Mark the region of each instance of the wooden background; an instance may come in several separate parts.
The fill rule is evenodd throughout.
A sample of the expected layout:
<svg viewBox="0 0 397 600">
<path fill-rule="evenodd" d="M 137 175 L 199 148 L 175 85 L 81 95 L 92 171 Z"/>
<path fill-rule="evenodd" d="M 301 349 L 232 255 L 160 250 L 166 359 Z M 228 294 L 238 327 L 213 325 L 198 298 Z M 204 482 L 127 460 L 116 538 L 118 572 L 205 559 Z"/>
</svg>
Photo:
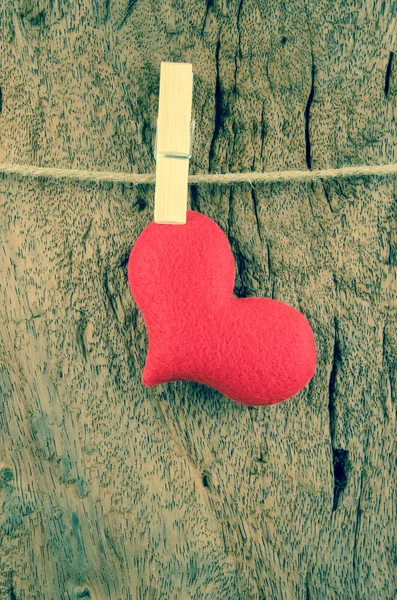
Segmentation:
<svg viewBox="0 0 397 600">
<path fill-rule="evenodd" d="M 317 372 L 311 383 L 294 398 L 272 407 L 251 408 L 237 403 L 202 385 L 178 382 L 146 389 L 140 382 L 148 344 L 143 320 L 133 301 L 127 284 L 127 259 L 137 236 L 153 217 L 154 188 L 0 175 L 0 600 L 153 600 L 157 599 L 230 600 L 397 599 L 396 503 L 397 303 L 397 231 L 396 178 L 352 178 L 330 182 L 190 187 L 189 206 L 213 218 L 228 235 L 236 260 L 236 295 L 272 297 L 302 310 L 314 330 L 318 356 Z M 144 173 L 156 170 L 153 156 L 161 61 L 192 62 L 194 75 L 193 115 L 197 123 L 190 173 L 325 168 L 397 161 L 397 6 L 394 0 L 38 0 L 4 0 L 0 9 L 0 159 L 21 164 Z"/>
</svg>

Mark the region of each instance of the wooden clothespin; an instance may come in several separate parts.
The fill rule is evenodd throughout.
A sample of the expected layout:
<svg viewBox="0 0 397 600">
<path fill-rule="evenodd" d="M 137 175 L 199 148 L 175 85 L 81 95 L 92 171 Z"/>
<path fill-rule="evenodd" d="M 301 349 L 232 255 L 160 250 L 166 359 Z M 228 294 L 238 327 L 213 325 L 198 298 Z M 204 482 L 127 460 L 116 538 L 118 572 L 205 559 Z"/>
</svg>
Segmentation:
<svg viewBox="0 0 397 600">
<path fill-rule="evenodd" d="M 156 163 L 156 175 L 154 221 L 158 223 L 177 224 L 185 224 L 187 213 L 188 181 L 189 160 L 192 152 L 194 127 L 195 122 L 191 119 L 193 84 L 192 63 L 180 63 L 162 62 L 160 73 L 160 86 L 155 155 Z"/>
</svg>

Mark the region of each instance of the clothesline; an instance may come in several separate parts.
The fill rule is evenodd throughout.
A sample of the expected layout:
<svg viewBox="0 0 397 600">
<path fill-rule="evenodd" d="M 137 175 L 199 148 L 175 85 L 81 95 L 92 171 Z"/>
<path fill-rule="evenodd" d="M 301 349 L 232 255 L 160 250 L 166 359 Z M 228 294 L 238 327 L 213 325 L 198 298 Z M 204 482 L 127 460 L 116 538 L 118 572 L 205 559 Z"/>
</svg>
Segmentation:
<svg viewBox="0 0 397 600">
<path fill-rule="evenodd" d="M 283 181 L 308 181 L 346 177 L 358 177 L 374 175 L 379 176 L 397 174 L 397 163 L 389 163 L 384 165 L 353 166 L 334 169 L 314 170 L 297 170 L 262 172 L 229 173 L 219 174 L 203 174 L 189 175 L 187 183 L 195 185 L 205 183 L 214 184 L 251 183 L 261 183 Z M 43 167 L 31 165 L 0 163 L 0 172 L 7 174 L 16 174 L 27 177 L 50 177 L 59 179 L 63 178 L 80 180 L 117 182 L 122 183 L 131 183 L 135 185 L 154 185 L 156 181 L 155 173 L 136 174 L 106 171 L 97 171 Z"/>
</svg>

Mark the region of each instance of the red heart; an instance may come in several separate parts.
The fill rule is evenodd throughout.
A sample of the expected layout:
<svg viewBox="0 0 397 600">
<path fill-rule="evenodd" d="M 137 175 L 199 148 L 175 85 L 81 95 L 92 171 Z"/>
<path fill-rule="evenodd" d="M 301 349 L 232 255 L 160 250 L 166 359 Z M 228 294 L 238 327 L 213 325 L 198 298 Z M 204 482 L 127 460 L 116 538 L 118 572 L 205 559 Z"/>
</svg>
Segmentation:
<svg viewBox="0 0 397 600">
<path fill-rule="evenodd" d="M 179 380 L 194 381 L 208 385 L 235 401 L 248 405 L 265 405 L 278 403 L 293 396 L 309 382 L 315 373 L 316 355 L 313 333 L 307 319 L 296 309 L 272 298 L 237 298 L 233 296 L 235 268 L 233 255 L 227 238 L 217 224 L 205 215 L 188 210 L 186 225 L 174 225 L 150 223 L 142 232 L 131 251 L 128 266 L 128 280 L 133 297 L 143 316 L 148 332 L 148 353 L 141 381 L 147 386 Z"/>
</svg>

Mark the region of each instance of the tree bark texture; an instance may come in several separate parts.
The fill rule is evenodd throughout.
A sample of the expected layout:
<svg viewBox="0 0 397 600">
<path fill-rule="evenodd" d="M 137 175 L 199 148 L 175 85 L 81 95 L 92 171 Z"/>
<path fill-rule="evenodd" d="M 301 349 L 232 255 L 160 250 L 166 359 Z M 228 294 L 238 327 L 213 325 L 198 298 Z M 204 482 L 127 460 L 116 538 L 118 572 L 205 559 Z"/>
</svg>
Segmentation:
<svg viewBox="0 0 397 600">
<path fill-rule="evenodd" d="M 6 600 L 155 600 L 159 599 L 226 600 L 391 600 L 397 597 L 396 507 L 397 303 L 397 231 L 396 178 L 345 178 L 324 182 L 189 186 L 189 206 L 213 218 L 228 236 L 236 261 L 236 295 L 271 297 L 299 308 L 313 327 L 318 355 L 317 372 L 308 386 L 291 399 L 274 406 L 253 408 L 236 403 L 202 384 L 176 382 L 146 389 L 140 381 L 147 348 L 146 329 L 128 288 L 127 260 L 138 235 L 153 219 L 154 187 L 0 175 L 0 598 Z M 161 61 L 192 62 L 194 75 L 193 115 L 197 124 L 190 173 L 326 168 L 397 161 L 397 6 L 394 0 L 94 0 L 4 0 L 0 15 L 1 69 L 0 160 L 22 164 L 144 173 L 155 171 L 154 150 Z"/>
</svg>

